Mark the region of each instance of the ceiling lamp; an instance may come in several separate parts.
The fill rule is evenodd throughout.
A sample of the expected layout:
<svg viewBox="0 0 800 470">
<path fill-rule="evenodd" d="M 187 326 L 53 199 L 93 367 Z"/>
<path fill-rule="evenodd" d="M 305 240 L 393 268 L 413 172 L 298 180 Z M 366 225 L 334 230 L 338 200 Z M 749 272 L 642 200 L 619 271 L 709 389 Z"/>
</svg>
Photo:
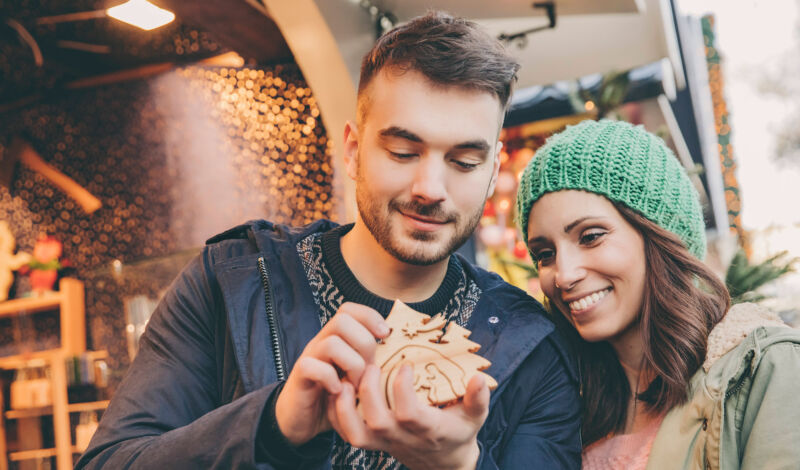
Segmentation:
<svg viewBox="0 0 800 470">
<path fill-rule="evenodd" d="M 156 6 L 145 0 L 130 0 L 125 3 L 105 10 L 107 15 L 118 20 L 132 25 L 145 30 L 151 30 L 172 22 L 176 18 L 173 13 Z"/>
</svg>

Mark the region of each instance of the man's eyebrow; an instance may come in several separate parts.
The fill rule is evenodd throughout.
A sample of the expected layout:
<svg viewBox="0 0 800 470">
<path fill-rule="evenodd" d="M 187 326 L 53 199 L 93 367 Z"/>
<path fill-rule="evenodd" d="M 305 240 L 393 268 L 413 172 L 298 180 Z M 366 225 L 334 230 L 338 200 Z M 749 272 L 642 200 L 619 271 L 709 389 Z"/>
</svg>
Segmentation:
<svg viewBox="0 0 800 470">
<path fill-rule="evenodd" d="M 400 138 L 414 142 L 418 143 L 422 143 L 424 142 L 422 138 L 410 131 L 396 126 L 392 126 L 387 128 L 386 128 L 379 131 L 379 136 L 382 138 L 386 138 L 395 137 Z"/>
<path fill-rule="evenodd" d="M 416 134 L 406 129 L 396 126 L 392 126 L 379 131 L 379 136 L 382 138 L 399 138 L 418 143 L 424 143 L 424 140 Z M 453 149 L 458 150 L 477 150 L 483 152 L 487 152 L 492 148 L 484 139 L 476 139 L 474 140 L 466 141 L 453 146 Z"/>
<path fill-rule="evenodd" d="M 488 152 L 491 147 L 486 141 L 481 139 L 476 139 L 478 140 L 467 141 L 456 145 L 452 148 L 460 150 L 464 149 L 471 150 L 469 149 L 476 150 L 483 152 Z"/>
</svg>

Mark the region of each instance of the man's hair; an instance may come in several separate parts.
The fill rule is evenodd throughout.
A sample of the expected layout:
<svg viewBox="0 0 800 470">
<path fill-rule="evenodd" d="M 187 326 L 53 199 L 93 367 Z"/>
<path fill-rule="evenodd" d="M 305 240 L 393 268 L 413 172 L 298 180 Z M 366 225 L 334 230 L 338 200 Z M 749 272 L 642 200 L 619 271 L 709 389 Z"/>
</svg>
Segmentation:
<svg viewBox="0 0 800 470">
<path fill-rule="evenodd" d="M 418 71 L 436 85 L 457 87 L 491 93 L 497 98 L 502 109 L 506 109 L 511 95 L 517 72 L 520 66 L 514 58 L 509 55 L 502 44 L 479 27 L 476 23 L 441 12 L 433 11 L 396 27 L 382 35 L 362 61 L 358 91 L 359 101 L 359 119 L 363 118 L 366 104 L 363 99 L 363 93 L 377 74 L 386 67 L 401 72 L 410 70 Z"/>
</svg>

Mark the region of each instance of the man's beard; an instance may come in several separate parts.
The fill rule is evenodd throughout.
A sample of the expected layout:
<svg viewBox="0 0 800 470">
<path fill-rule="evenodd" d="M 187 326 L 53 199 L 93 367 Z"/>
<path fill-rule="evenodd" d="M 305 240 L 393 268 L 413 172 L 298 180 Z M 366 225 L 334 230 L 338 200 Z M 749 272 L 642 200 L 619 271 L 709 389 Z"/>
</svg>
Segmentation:
<svg viewBox="0 0 800 470">
<path fill-rule="evenodd" d="M 482 214 L 483 206 L 465 220 L 462 215 L 444 210 L 440 203 L 425 205 L 415 201 L 403 202 L 394 199 L 390 200 L 387 206 L 382 206 L 380 202 L 375 200 L 367 190 L 367 186 L 359 173 L 356 196 L 359 213 L 366 226 L 381 247 L 397 259 L 408 264 L 423 266 L 435 264 L 447 258 L 469 239 L 478 224 Z M 417 242 L 417 247 L 408 247 L 401 241 L 399 231 L 403 229 L 399 226 L 393 231 L 391 213 L 402 213 L 410 215 L 417 215 L 451 224 L 455 229 L 455 233 L 449 240 L 443 241 L 440 249 L 430 253 L 430 248 L 437 244 L 437 238 L 442 237 L 441 233 L 415 230 L 410 233 L 410 237 Z"/>
</svg>

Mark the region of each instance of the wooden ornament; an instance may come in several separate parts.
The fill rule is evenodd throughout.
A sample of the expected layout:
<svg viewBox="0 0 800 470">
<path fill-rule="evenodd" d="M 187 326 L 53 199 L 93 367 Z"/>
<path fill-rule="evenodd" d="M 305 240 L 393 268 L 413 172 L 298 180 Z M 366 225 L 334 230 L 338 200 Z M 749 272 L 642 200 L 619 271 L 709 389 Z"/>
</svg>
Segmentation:
<svg viewBox="0 0 800 470">
<path fill-rule="evenodd" d="M 409 363 L 413 366 L 414 382 L 414 389 L 419 400 L 427 405 L 442 406 L 456 402 L 465 395 L 467 384 L 473 375 L 482 373 L 490 389 L 498 387 L 496 382 L 490 375 L 480 372 L 492 365 L 489 361 L 475 353 L 481 346 L 467 339 L 471 332 L 453 322 L 449 323 L 439 314 L 431 317 L 412 309 L 397 299 L 386 321 L 391 329 L 391 334 L 379 344 L 376 350 L 375 361 L 381 370 L 381 386 L 390 409 L 394 408 L 393 384 L 396 376 L 403 364 Z M 442 331 L 446 325 L 446 332 Z"/>
<path fill-rule="evenodd" d="M 7 299 L 9 290 L 13 282 L 13 276 L 12 271 L 16 270 L 29 262 L 31 258 L 30 253 L 19 252 L 15 254 L 16 241 L 7 224 L 4 220 L 0 222 L 0 302 Z"/>
</svg>

